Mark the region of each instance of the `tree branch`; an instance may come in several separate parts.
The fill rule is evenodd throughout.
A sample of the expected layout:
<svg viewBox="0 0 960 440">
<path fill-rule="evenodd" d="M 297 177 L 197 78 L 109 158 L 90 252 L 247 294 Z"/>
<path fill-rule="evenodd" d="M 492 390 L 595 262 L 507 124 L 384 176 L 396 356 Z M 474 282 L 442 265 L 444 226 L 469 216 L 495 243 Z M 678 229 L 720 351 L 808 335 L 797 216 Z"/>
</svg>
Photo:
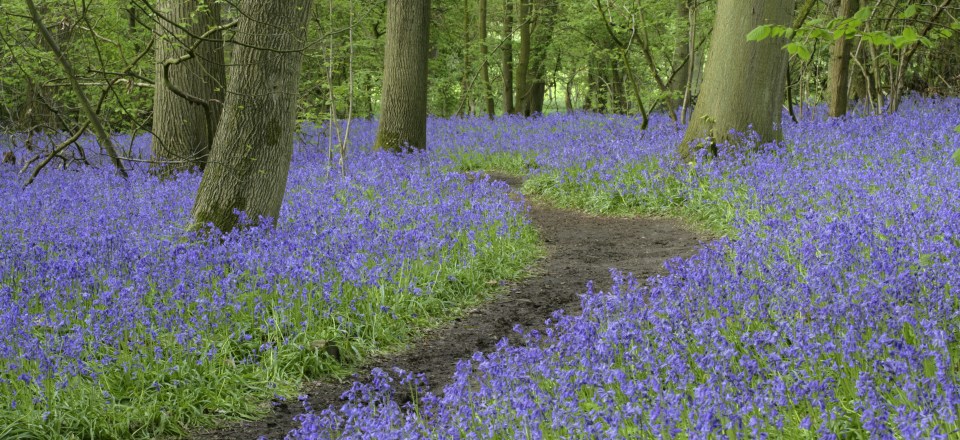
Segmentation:
<svg viewBox="0 0 960 440">
<path fill-rule="evenodd" d="M 89 121 L 101 146 L 106 150 L 120 175 L 126 179 L 128 175 L 114 148 L 112 141 L 104 129 L 98 116 L 93 110 L 78 81 L 71 63 L 66 58 L 61 49 L 46 26 L 44 25 L 33 0 L 24 0 L 30 12 L 32 19 L 38 28 L 44 40 L 48 44 L 63 68 L 77 96 L 83 110 L 87 114 Z"/>
</svg>

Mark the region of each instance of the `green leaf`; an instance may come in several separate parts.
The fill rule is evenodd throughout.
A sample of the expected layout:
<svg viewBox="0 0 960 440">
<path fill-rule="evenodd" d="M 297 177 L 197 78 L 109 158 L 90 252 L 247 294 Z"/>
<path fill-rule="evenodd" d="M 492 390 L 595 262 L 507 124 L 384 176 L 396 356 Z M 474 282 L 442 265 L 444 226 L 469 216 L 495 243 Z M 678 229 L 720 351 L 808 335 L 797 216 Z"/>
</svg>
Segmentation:
<svg viewBox="0 0 960 440">
<path fill-rule="evenodd" d="M 922 40 L 922 37 L 918 33 L 913 27 L 908 26 L 904 28 L 904 29 L 901 35 L 892 37 L 893 45 L 898 49 L 909 44 L 912 44 Z"/>
<path fill-rule="evenodd" d="M 815 29 L 810 32 L 810 38 L 817 39 L 831 38 L 832 36 L 831 32 L 828 31 L 823 29 Z"/>
<path fill-rule="evenodd" d="M 772 25 L 761 25 L 751 31 L 746 37 L 748 41 L 761 41 L 767 38 L 771 35 L 772 31 Z"/>
<path fill-rule="evenodd" d="M 867 6 L 860 9 L 854 14 L 853 18 L 860 21 L 864 21 L 868 19 L 872 13 L 872 7 Z"/>
<path fill-rule="evenodd" d="M 910 5 L 900 14 L 900 18 L 904 19 L 908 19 L 911 18 L 917 14 L 918 10 L 918 9 L 916 5 Z"/>
<path fill-rule="evenodd" d="M 903 31 L 902 34 L 905 38 L 910 39 L 914 41 L 918 40 L 920 37 L 917 31 L 911 26 L 906 26 Z"/>
<path fill-rule="evenodd" d="M 872 45 L 879 46 L 889 45 L 893 43 L 893 39 L 887 33 L 880 31 L 876 31 L 872 32 L 864 33 L 863 38 L 867 39 Z"/>
<path fill-rule="evenodd" d="M 795 42 L 791 42 L 784 46 L 784 47 L 790 54 L 795 55 L 805 61 L 809 61 L 812 55 L 810 51 L 806 47 L 799 43 Z"/>
<path fill-rule="evenodd" d="M 957 149 L 951 156 L 952 161 L 955 166 L 960 166 L 960 149 Z"/>
</svg>

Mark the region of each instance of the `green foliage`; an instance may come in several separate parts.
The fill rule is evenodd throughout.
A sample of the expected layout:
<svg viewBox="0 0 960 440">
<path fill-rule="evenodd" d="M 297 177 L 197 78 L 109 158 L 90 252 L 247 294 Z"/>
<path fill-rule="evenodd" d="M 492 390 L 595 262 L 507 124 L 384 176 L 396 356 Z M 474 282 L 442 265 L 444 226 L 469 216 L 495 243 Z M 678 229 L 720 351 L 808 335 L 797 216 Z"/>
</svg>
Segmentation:
<svg viewBox="0 0 960 440">
<path fill-rule="evenodd" d="M 100 114 L 111 131 L 125 131 L 140 124 L 148 115 L 152 97 L 153 58 L 151 53 L 134 63 L 139 52 L 149 48 L 151 31 L 138 25 L 131 27 L 127 0 L 109 0 L 83 3 L 61 0 L 42 2 L 40 11 L 46 26 L 51 30 L 65 54 L 75 66 L 86 94 L 95 106 L 102 99 Z M 16 130 L 41 129 L 56 131 L 76 129 L 70 121 L 83 120 L 75 94 L 67 85 L 59 65 L 41 39 L 22 2 L 0 2 L 0 124 Z"/>
<path fill-rule="evenodd" d="M 531 170 L 539 168 L 536 157 L 530 157 L 520 153 L 504 153 L 484 154 L 461 152 L 452 157 L 458 170 L 471 171 L 481 170 L 501 172 L 517 176 L 530 175 L 523 187 L 524 193 L 540 198 L 556 206 L 575 209 L 594 214 L 616 216 L 650 215 L 682 218 L 702 232 L 713 236 L 735 235 L 736 231 L 731 227 L 737 206 L 748 201 L 747 191 L 735 191 L 742 199 L 731 199 L 724 196 L 725 192 L 721 182 L 714 182 L 681 163 L 670 164 L 653 157 L 644 161 L 625 163 L 606 181 L 590 170 L 591 163 L 563 169 L 549 169 L 530 174 Z M 628 188 L 644 188 L 644 191 L 632 191 Z"/>
<path fill-rule="evenodd" d="M 940 29 L 927 36 L 922 34 L 910 23 L 896 30 L 867 30 L 866 26 L 873 19 L 875 10 L 872 6 L 865 6 L 857 11 L 852 17 L 831 19 L 817 18 L 810 20 L 803 26 L 797 29 L 788 26 L 776 25 L 761 25 L 751 31 L 746 37 L 748 41 L 762 41 L 768 38 L 777 38 L 782 37 L 791 41 L 783 47 L 792 55 L 796 55 L 805 61 L 809 61 L 812 55 L 810 44 L 819 40 L 832 41 L 842 38 L 861 37 L 863 41 L 878 47 L 889 46 L 899 49 L 917 43 L 931 48 L 935 40 L 952 36 L 952 31 L 946 28 Z M 906 21 L 917 17 L 920 11 L 928 8 L 911 3 L 898 14 L 898 18 Z M 949 25 L 953 27 L 958 24 L 955 20 Z"/>
</svg>

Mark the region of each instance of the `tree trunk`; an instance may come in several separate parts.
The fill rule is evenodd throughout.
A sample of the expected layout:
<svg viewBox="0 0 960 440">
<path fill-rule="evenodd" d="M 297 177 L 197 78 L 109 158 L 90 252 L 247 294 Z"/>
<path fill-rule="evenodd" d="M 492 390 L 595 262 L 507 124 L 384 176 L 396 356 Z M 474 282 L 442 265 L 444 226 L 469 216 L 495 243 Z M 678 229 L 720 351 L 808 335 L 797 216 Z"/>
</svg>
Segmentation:
<svg viewBox="0 0 960 440">
<path fill-rule="evenodd" d="M 471 31 L 470 0 L 464 0 L 463 5 L 464 20 L 463 37 L 463 68 L 461 74 L 461 105 L 458 111 L 458 115 L 461 116 L 472 114 L 471 108 L 472 100 L 470 91 L 471 85 L 471 60 L 470 56 L 471 36 Z"/>
<path fill-rule="evenodd" d="M 215 2 L 206 2 L 201 9 L 199 0 L 162 0 L 157 7 L 162 16 L 156 19 L 155 29 L 157 40 L 155 52 L 156 66 L 156 83 L 154 96 L 152 153 L 155 160 L 163 162 L 154 168 L 162 174 L 190 169 L 195 167 L 204 168 L 219 121 L 224 97 L 225 75 L 223 46 L 220 32 L 216 31 L 201 40 L 195 38 L 220 25 L 220 5 Z"/>
<path fill-rule="evenodd" d="M 611 110 L 615 113 L 626 114 L 628 110 L 628 101 L 624 84 L 624 76 L 622 72 L 622 67 L 616 58 L 612 57 L 609 60 L 608 80 L 604 82 L 609 83 L 610 101 Z"/>
<path fill-rule="evenodd" d="M 512 114 L 516 111 L 514 106 L 513 89 L 513 28 L 512 24 L 513 14 L 513 0 L 504 0 L 504 42 L 502 48 L 502 69 L 504 110 L 505 114 Z"/>
<path fill-rule="evenodd" d="M 688 5 L 688 0 L 677 0 L 677 14 L 681 24 L 686 24 L 687 28 L 684 31 L 684 38 L 678 38 L 674 49 L 672 65 L 679 65 L 683 67 L 671 69 L 676 72 L 673 76 L 669 84 L 669 88 L 674 95 L 673 106 L 669 110 L 675 114 L 682 107 L 683 101 L 683 96 L 687 88 L 687 84 L 691 76 L 689 61 L 690 46 L 692 31 L 688 28 L 694 24 L 690 22 L 690 13 Z"/>
<path fill-rule="evenodd" d="M 520 52 L 516 70 L 516 93 L 515 102 L 518 112 L 528 116 L 530 115 L 530 108 L 529 104 L 530 92 L 529 72 L 530 62 L 531 33 L 530 12 L 531 0 L 520 0 L 519 14 L 518 18 L 520 22 Z"/>
<path fill-rule="evenodd" d="M 848 100 L 848 84 L 850 61 L 850 54 L 852 47 L 852 41 L 845 36 L 843 36 L 834 42 L 831 48 L 830 61 L 828 76 L 827 93 L 829 101 L 829 115 L 833 117 L 843 116 L 847 112 Z M 859 0 L 841 0 L 838 18 L 850 18 L 859 8 Z"/>
<path fill-rule="evenodd" d="M 555 19 L 559 5 L 556 0 L 536 0 L 535 25 L 531 32 L 531 40 L 529 68 L 531 75 L 529 87 L 527 108 L 528 114 L 543 113 L 543 105 L 545 98 L 547 80 L 546 75 L 547 70 L 546 66 L 547 50 L 550 45 L 554 30 Z"/>
<path fill-rule="evenodd" d="M 479 10 L 478 17 L 479 27 L 480 49 L 482 67 L 480 72 L 484 90 L 486 109 L 487 115 L 492 119 L 495 114 L 495 105 L 492 88 L 489 76 L 489 58 L 487 42 L 487 0 L 479 0 Z"/>
<path fill-rule="evenodd" d="M 584 110 L 594 110 L 600 113 L 605 113 L 608 111 L 607 104 L 607 86 L 604 82 L 601 68 L 597 66 L 602 64 L 602 60 L 590 60 L 588 73 L 589 77 L 589 82 L 590 97 L 585 104 Z"/>
<path fill-rule="evenodd" d="M 787 59 L 787 52 L 781 48 L 786 42 L 781 38 L 769 38 L 759 42 L 747 41 L 746 35 L 757 26 L 767 24 L 789 26 L 793 15 L 794 0 L 719 0 L 701 93 L 679 150 L 683 157 L 689 157 L 692 149 L 703 147 L 702 138 L 709 138 L 707 144 L 715 152 L 716 144 L 736 141 L 739 136 L 730 134 L 731 130 L 741 133 L 751 130 L 756 131 L 763 143 L 782 138 L 781 121 Z"/>
<path fill-rule="evenodd" d="M 427 75 L 429 44 L 430 0 L 387 0 L 387 22 L 381 114 L 375 145 L 377 149 L 401 152 L 410 149 L 423 149 L 426 145 L 427 95 Z"/>
<path fill-rule="evenodd" d="M 608 34 L 613 45 L 617 47 L 627 77 L 629 81 L 642 118 L 641 130 L 645 130 L 648 126 L 649 122 L 649 117 L 642 100 L 642 94 L 639 83 L 630 61 L 631 57 L 628 51 L 630 44 L 619 39 L 613 29 L 613 22 L 609 20 L 600 0 L 596 0 L 596 6 L 598 11 L 603 19 L 604 26 Z M 649 52 L 645 50 L 645 56 L 651 64 L 654 61 L 648 56 Z M 664 86 L 658 76 L 657 82 L 663 91 Z M 641 15 L 641 23 L 644 22 Z"/>
<path fill-rule="evenodd" d="M 238 211 L 243 211 L 250 220 L 259 223 L 261 216 L 277 219 L 283 199 L 292 155 L 302 57 L 312 5 L 311 0 L 244 0 L 240 5 L 241 12 L 235 39 L 237 44 L 233 52 L 233 64 L 222 115 L 193 209 L 194 229 L 203 229 L 208 223 L 223 231 L 231 230 L 239 225 Z"/>
</svg>

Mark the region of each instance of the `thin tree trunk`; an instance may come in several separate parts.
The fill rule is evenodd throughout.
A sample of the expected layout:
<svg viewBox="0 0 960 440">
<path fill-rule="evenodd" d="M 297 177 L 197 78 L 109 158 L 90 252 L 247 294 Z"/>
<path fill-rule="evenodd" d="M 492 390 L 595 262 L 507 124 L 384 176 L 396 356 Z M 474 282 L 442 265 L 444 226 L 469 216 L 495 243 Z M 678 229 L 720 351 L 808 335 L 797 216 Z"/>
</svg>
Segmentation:
<svg viewBox="0 0 960 440">
<path fill-rule="evenodd" d="M 669 77 L 665 82 L 659 74 L 659 69 L 657 64 L 653 58 L 652 52 L 650 48 L 650 40 L 646 25 L 646 21 L 642 9 L 638 11 L 642 28 L 643 37 L 640 42 L 641 52 L 659 89 L 664 96 L 669 117 L 676 122 L 677 120 L 676 114 L 673 110 L 675 107 L 675 101 L 671 94 L 671 89 L 669 84 Z"/>
<path fill-rule="evenodd" d="M 606 12 L 604 11 L 600 0 L 596 0 L 596 6 L 604 21 L 604 25 L 613 43 L 619 48 L 619 52 L 625 71 L 626 75 L 629 80 L 642 117 L 641 129 L 644 130 L 648 127 L 649 119 L 647 112 L 642 100 L 642 96 L 638 80 L 630 61 L 630 57 L 628 51 L 628 45 L 619 39 L 614 32 L 612 28 L 612 23 L 608 21 Z"/>
<path fill-rule="evenodd" d="M 584 101 L 582 106 L 582 110 L 587 111 L 592 111 L 594 107 L 593 103 L 595 98 L 595 78 L 593 65 L 594 63 L 593 57 L 588 57 L 587 64 L 586 92 L 584 94 Z"/>
<path fill-rule="evenodd" d="M 591 91 L 592 103 L 589 99 L 585 105 L 585 110 L 595 110 L 600 113 L 605 113 L 608 111 L 607 100 L 607 88 L 603 83 L 601 70 L 598 66 L 600 60 L 594 60 L 590 62 L 589 72 L 590 78 L 589 82 Z"/>
<path fill-rule="evenodd" d="M 204 229 L 209 223 L 223 232 L 241 225 L 238 210 L 244 212 L 248 219 L 256 223 L 263 217 L 277 219 L 285 192 L 293 149 L 299 81 L 308 23 L 312 7 L 311 0 L 244 0 L 240 5 L 241 12 L 235 39 L 237 44 L 233 52 L 233 67 L 228 84 L 222 117 L 215 136 L 207 166 L 193 207 L 194 229 Z"/>
<path fill-rule="evenodd" d="M 520 0 L 520 5 L 519 3 L 520 49 L 519 57 L 516 68 L 516 90 L 515 103 L 517 107 L 517 111 L 525 116 L 530 116 L 530 110 L 529 102 L 530 92 L 529 71 L 530 63 L 531 31 L 530 9 L 532 0 Z"/>
<path fill-rule="evenodd" d="M 547 78 L 547 70 L 546 65 L 547 51 L 552 39 L 556 14 L 559 6 L 557 0 L 536 0 L 535 25 L 531 30 L 530 69 L 531 76 L 529 85 L 528 114 L 543 113 L 543 104 L 545 99 Z"/>
<path fill-rule="evenodd" d="M 792 82 L 791 75 L 791 69 L 789 60 L 787 66 L 787 71 L 785 75 L 786 81 L 785 85 L 786 93 L 786 101 L 788 112 L 794 124 L 799 122 L 794 110 L 793 102 L 794 102 Z"/>
<path fill-rule="evenodd" d="M 784 42 L 782 38 L 771 38 L 758 42 L 747 41 L 745 36 L 759 25 L 768 24 L 790 26 L 794 10 L 794 0 L 719 0 L 702 91 L 680 147 L 681 156 L 689 157 L 693 149 L 703 146 L 701 139 L 709 138 L 707 145 L 714 151 L 717 144 L 724 142 L 735 142 L 739 138 L 730 131 L 742 133 L 752 130 L 758 134 L 762 143 L 782 139 L 781 121 L 787 59 L 787 52 L 782 49 Z"/>
<path fill-rule="evenodd" d="M 613 112 L 623 114 L 627 112 L 627 98 L 624 86 L 624 76 L 621 72 L 621 67 L 616 58 L 611 57 L 609 61 L 609 78 L 607 82 L 609 86 L 611 108 Z"/>
<path fill-rule="evenodd" d="M 565 92 L 565 97 L 564 101 L 565 105 L 565 109 L 568 114 L 574 111 L 573 98 L 573 86 L 576 76 L 576 70 L 568 78 L 566 83 Z"/>
<path fill-rule="evenodd" d="M 458 111 L 460 116 L 471 114 L 472 100 L 470 91 L 471 60 L 470 56 L 471 36 L 471 29 L 470 0 L 464 0 L 463 5 L 464 10 L 463 43 L 463 67 L 461 81 L 461 105 Z"/>
<path fill-rule="evenodd" d="M 426 147 L 427 91 L 427 71 L 429 46 L 430 0 L 387 0 L 387 39 L 385 53 L 381 115 L 375 144 L 375 148 L 399 152 L 409 149 L 421 149 Z"/>
<path fill-rule="evenodd" d="M 493 118 L 495 114 L 495 103 L 491 84 L 489 76 L 489 58 L 487 42 L 487 0 L 479 0 L 479 11 L 478 15 L 480 46 L 480 52 L 482 60 L 481 77 L 483 85 L 485 97 L 486 110 L 488 117 Z"/>
<path fill-rule="evenodd" d="M 225 76 L 223 44 L 220 31 L 216 30 L 202 40 L 195 38 L 220 25 L 220 5 L 215 2 L 204 3 L 202 9 L 199 0 L 161 0 L 157 6 L 157 11 L 163 17 L 157 17 L 155 27 L 157 42 L 155 53 L 157 78 L 154 95 L 153 138 L 151 149 L 155 160 L 161 162 L 155 169 L 161 173 L 188 170 L 194 167 L 204 168 L 220 117 L 224 96 Z"/>
<path fill-rule="evenodd" d="M 504 0 L 504 16 L 503 37 L 505 40 L 502 47 L 502 69 L 504 110 L 505 114 L 512 114 L 516 112 L 514 104 L 513 75 L 513 28 L 512 24 L 513 16 L 513 0 Z"/>
<path fill-rule="evenodd" d="M 691 33 L 689 28 L 694 25 L 690 20 L 690 13 L 688 5 L 688 0 L 677 0 L 677 12 L 679 20 L 687 25 L 684 38 L 679 38 L 676 43 L 673 54 L 673 65 L 686 63 L 688 61 L 691 43 Z M 687 87 L 687 83 L 691 77 L 689 65 L 687 68 L 683 68 L 675 69 L 676 73 L 672 78 L 669 84 L 669 88 L 676 98 L 670 111 L 675 114 L 681 109 L 683 101 L 683 96 Z"/>
<path fill-rule="evenodd" d="M 829 115 L 833 117 L 846 115 L 848 103 L 848 87 L 850 56 L 853 42 L 844 35 L 834 42 L 831 48 L 831 55 L 828 76 L 827 93 L 829 101 L 828 107 Z M 859 8 L 859 0 L 841 0 L 838 18 L 850 18 Z"/>
<path fill-rule="evenodd" d="M 700 76 L 702 66 L 699 64 L 698 49 L 696 42 L 697 10 L 697 5 L 695 2 L 687 3 L 688 9 L 688 47 L 687 51 L 688 59 L 686 73 L 687 78 L 683 92 L 682 103 L 680 107 L 680 119 L 679 121 L 682 125 L 687 123 L 689 114 L 688 109 L 692 99 L 693 88 Z"/>
<path fill-rule="evenodd" d="M 850 72 L 851 76 L 849 90 L 849 98 L 855 100 L 860 100 L 866 97 L 869 101 L 869 95 L 867 91 L 867 79 L 868 75 L 865 71 L 863 65 L 865 58 L 861 50 L 863 42 L 858 44 L 858 49 L 852 54 L 850 59 L 851 63 L 861 67 L 858 72 L 857 70 Z"/>
</svg>

